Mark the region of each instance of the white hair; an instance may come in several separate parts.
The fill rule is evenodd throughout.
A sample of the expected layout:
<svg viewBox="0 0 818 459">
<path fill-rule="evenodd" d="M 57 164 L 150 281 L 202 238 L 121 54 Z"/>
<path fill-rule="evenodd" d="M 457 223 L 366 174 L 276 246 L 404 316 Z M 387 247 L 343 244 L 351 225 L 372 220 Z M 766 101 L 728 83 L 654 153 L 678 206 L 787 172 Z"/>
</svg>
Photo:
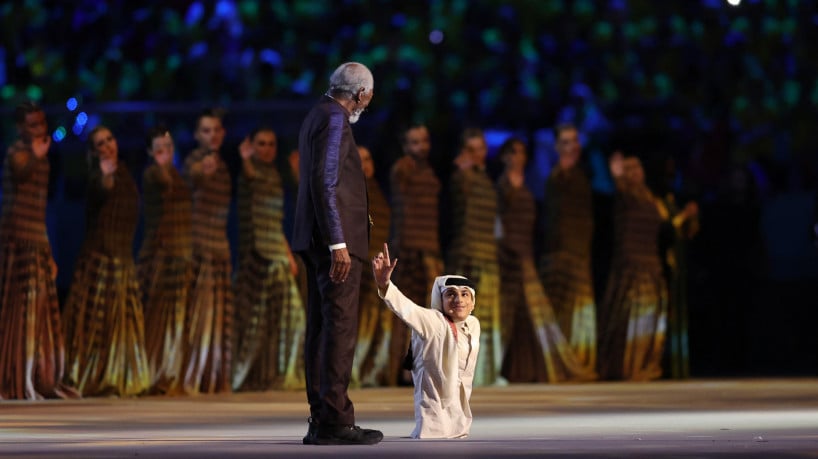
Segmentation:
<svg viewBox="0 0 818 459">
<path fill-rule="evenodd" d="M 329 93 L 336 95 L 340 95 L 355 96 L 362 88 L 367 93 L 372 92 L 374 85 L 374 79 L 372 73 L 365 65 L 355 62 L 348 62 L 339 66 L 332 74 L 329 81 Z"/>
</svg>

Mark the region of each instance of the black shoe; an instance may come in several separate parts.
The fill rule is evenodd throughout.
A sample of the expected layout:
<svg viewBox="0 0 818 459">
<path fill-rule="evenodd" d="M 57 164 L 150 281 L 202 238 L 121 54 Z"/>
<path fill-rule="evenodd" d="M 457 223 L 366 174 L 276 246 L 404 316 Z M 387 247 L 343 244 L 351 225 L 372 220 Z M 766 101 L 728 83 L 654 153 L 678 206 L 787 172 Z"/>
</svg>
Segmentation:
<svg viewBox="0 0 818 459">
<path fill-rule="evenodd" d="M 318 422 L 314 418 L 310 417 L 308 420 L 308 430 L 307 434 L 303 438 L 303 444 L 307 445 L 311 444 L 315 444 L 315 437 L 317 433 L 318 429 Z"/>
<path fill-rule="evenodd" d="M 383 439 L 383 435 L 381 431 L 370 429 L 363 429 L 358 426 L 339 426 L 329 427 L 325 428 L 319 428 L 314 438 L 314 444 L 323 445 L 373 445 L 378 443 Z"/>
</svg>

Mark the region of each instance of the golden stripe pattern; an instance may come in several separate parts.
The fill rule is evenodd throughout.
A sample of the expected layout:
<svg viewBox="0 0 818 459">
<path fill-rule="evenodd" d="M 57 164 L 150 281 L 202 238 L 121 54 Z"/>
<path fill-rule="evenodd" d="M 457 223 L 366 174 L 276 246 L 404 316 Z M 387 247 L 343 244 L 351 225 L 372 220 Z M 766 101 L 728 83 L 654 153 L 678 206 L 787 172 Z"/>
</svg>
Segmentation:
<svg viewBox="0 0 818 459">
<path fill-rule="evenodd" d="M 47 157 L 37 159 L 34 155 L 29 146 L 18 140 L 8 150 L 4 164 L 3 177 L 2 216 L 0 220 L 0 239 L 12 238 L 45 248 L 49 247 L 45 221 L 50 166 Z M 20 170 L 12 163 L 16 156 L 27 158 L 26 165 Z"/>
<path fill-rule="evenodd" d="M 404 249 L 418 249 L 435 254 L 440 254 L 438 227 L 439 216 L 438 203 L 441 184 L 429 163 L 425 161 L 418 163 L 415 169 L 409 174 L 402 174 L 396 164 L 393 168 L 390 177 L 393 212 L 392 216 L 393 236 L 390 246 L 395 248 L 397 253 Z M 424 288 L 429 289 L 427 284 Z"/>
<path fill-rule="evenodd" d="M 511 382 L 537 382 L 588 381 L 596 378 L 595 372 L 579 363 L 560 327 L 552 307 L 535 269 L 533 254 L 533 241 L 536 212 L 536 205 L 533 194 L 524 186 L 514 188 L 504 176 L 499 183 L 501 216 L 504 232 L 500 242 L 501 290 L 504 315 L 501 322 L 504 326 L 503 343 L 506 350 L 503 360 L 503 375 Z"/>
<path fill-rule="evenodd" d="M 191 185 L 193 200 L 193 279 L 188 297 L 185 321 L 185 349 L 182 367 L 183 377 L 181 390 L 186 394 L 232 392 L 232 351 L 234 310 L 231 283 L 231 265 L 229 244 L 226 233 L 227 219 L 231 197 L 231 178 L 226 166 L 217 153 L 213 154 L 217 167 L 211 175 L 197 174 L 207 154 L 201 150 L 193 150 L 185 160 L 183 175 Z"/>
<path fill-rule="evenodd" d="M 192 280 L 192 241 L 191 237 L 192 197 L 188 186 L 177 171 L 171 167 L 167 170 L 168 182 L 157 164 L 148 167 L 143 176 L 143 190 L 145 197 L 145 237 L 139 254 L 138 271 L 145 315 L 146 349 L 151 377 L 151 391 L 158 394 L 169 393 L 180 385 L 182 367 L 185 314 L 189 290 Z"/>
<path fill-rule="evenodd" d="M 443 264 L 439 241 L 439 195 L 442 185 L 428 161 L 418 161 L 413 159 L 415 166 L 408 174 L 401 166 L 399 161 L 391 170 L 390 179 L 392 198 L 392 223 L 393 231 L 390 249 L 400 260 L 401 267 L 394 273 L 393 279 L 407 297 L 417 304 L 429 306 L 429 289 L 436 277 L 443 274 Z M 393 317 L 388 376 L 385 378 L 393 385 L 399 378 L 410 341 L 410 330 L 398 317 Z"/>
<path fill-rule="evenodd" d="M 237 315 L 236 341 L 232 387 L 236 390 L 300 389 L 305 387 L 303 354 L 306 317 L 297 282 L 292 273 L 282 225 L 284 197 L 281 179 L 274 165 L 252 160 L 257 175 L 251 179 L 243 171 L 239 179 L 238 203 L 240 248 L 239 267 L 235 288 L 235 300 Z"/>
<path fill-rule="evenodd" d="M 600 311 L 600 318 L 603 325 L 600 341 L 600 359 L 599 363 L 601 376 L 608 379 L 620 379 L 641 381 L 659 378 L 662 372 L 661 362 L 664 346 L 668 298 L 667 289 L 658 254 L 657 239 L 662 220 L 654 201 L 625 193 L 618 193 L 615 206 L 615 235 L 614 258 L 603 307 Z"/>
<path fill-rule="evenodd" d="M 158 165 L 154 164 L 146 169 L 143 175 L 144 208 L 145 228 L 143 244 L 141 250 L 146 255 L 161 249 L 162 253 L 190 259 L 192 253 L 192 198 L 190 188 L 176 169 L 169 167 L 167 172 L 170 182 L 164 183 L 161 172 Z"/>
<path fill-rule="evenodd" d="M 371 275 L 361 275 L 358 335 L 352 373 L 352 384 L 366 386 L 394 385 L 396 380 L 389 380 L 390 346 L 392 335 L 393 313 L 385 307 L 377 292 L 377 287 Z M 373 224 L 371 228 L 369 248 L 369 258 L 373 258 L 383 249 L 383 245 L 389 238 L 391 214 L 391 209 L 377 181 L 371 177 L 367 179 L 369 211 Z"/>
<path fill-rule="evenodd" d="M 454 237 L 448 256 L 446 273 L 450 274 L 461 275 L 470 279 L 477 284 L 474 315 L 479 319 L 481 327 L 480 347 L 474 380 L 475 386 L 496 384 L 500 375 L 503 352 L 500 300 L 500 279 L 495 231 L 498 207 L 496 189 L 483 168 L 474 167 L 470 169 L 458 170 L 453 174 L 451 184 Z"/>
<path fill-rule="evenodd" d="M 25 399 L 34 400 L 46 397 L 76 398 L 79 393 L 62 383 L 65 369 L 65 353 L 63 331 L 55 283 L 51 270 L 52 256 L 46 233 L 45 217 L 49 171 L 48 158 L 36 159 L 28 146 L 18 140 L 8 150 L 4 166 L 2 213 L 0 217 L 0 399 Z M 26 167 L 21 170 L 11 165 L 16 156 L 27 160 Z"/>
<path fill-rule="evenodd" d="M 494 185 L 486 173 L 484 169 L 475 167 L 470 169 L 459 170 L 453 173 L 451 187 L 454 236 L 449 256 L 456 258 L 465 256 L 474 259 L 497 263 L 497 246 L 495 236 L 495 227 L 498 211 L 497 195 Z"/>
<path fill-rule="evenodd" d="M 150 379 L 145 346 L 143 310 L 132 253 L 133 237 L 138 216 L 138 195 L 136 184 L 121 162 L 115 172 L 113 188 L 103 189 L 101 174 L 92 173 L 87 208 L 89 227 L 80 257 L 75 268 L 74 277 L 66 302 L 64 319 L 68 352 L 67 377 L 84 395 L 137 395 L 149 389 Z"/>
<path fill-rule="evenodd" d="M 231 196 L 231 179 L 227 167 L 217 154 L 212 155 L 216 161 L 217 165 L 215 172 L 208 176 L 194 174 L 192 170 L 201 165 L 202 160 L 207 156 L 202 150 L 195 150 L 186 157 L 182 176 L 190 183 L 193 195 L 193 214 L 192 218 L 194 250 L 211 252 L 225 258 L 230 257 L 229 246 L 226 234 L 226 228 Z"/>
<path fill-rule="evenodd" d="M 546 184 L 545 208 L 546 231 L 545 238 L 545 250 L 540 269 L 543 285 L 552 305 L 561 330 L 569 341 L 577 359 L 588 371 L 594 371 L 596 367 L 597 343 L 597 332 L 596 309 L 591 272 L 591 245 L 593 228 L 592 197 L 590 185 L 582 171 L 577 169 L 566 170 L 555 168 Z"/>
<path fill-rule="evenodd" d="M 237 331 L 237 340 L 232 383 L 234 390 L 246 390 L 261 391 L 273 389 L 305 389 L 303 352 L 306 321 L 305 309 L 287 259 L 268 260 L 253 252 L 242 259 L 236 283 Z"/>
<path fill-rule="evenodd" d="M 239 251 L 243 254 L 252 251 L 269 260 L 287 257 L 287 252 L 282 223 L 284 211 L 284 199 L 281 178 L 273 163 L 267 163 L 252 158 L 252 163 L 257 175 L 250 179 L 243 170 L 239 178 L 238 191 L 239 238 Z"/>
</svg>

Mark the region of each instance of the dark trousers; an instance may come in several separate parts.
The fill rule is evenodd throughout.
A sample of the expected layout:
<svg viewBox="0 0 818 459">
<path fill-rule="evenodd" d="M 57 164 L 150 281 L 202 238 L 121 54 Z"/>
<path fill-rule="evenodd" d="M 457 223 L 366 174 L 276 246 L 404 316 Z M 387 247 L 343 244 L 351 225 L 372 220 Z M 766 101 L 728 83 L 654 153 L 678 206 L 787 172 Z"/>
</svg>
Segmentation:
<svg viewBox="0 0 818 459">
<path fill-rule="evenodd" d="M 354 425 L 354 407 L 348 396 L 348 390 L 357 338 L 359 298 L 363 261 L 351 256 L 352 263 L 349 276 L 344 283 L 334 284 L 329 277 L 331 262 L 329 250 L 325 247 L 310 250 L 304 254 L 308 280 L 308 294 L 305 351 L 306 391 L 312 418 L 323 425 Z"/>
</svg>

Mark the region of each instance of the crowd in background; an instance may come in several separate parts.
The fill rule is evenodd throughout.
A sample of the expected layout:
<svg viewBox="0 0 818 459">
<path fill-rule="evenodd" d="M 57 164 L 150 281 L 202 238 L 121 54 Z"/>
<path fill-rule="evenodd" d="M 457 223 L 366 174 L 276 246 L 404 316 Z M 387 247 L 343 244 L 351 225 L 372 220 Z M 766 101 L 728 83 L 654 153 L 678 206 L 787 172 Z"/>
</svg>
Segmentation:
<svg viewBox="0 0 818 459">
<path fill-rule="evenodd" d="M 285 214 L 297 183 L 298 151 L 289 153 L 287 171 L 277 170 L 278 139 L 272 127 L 259 127 L 248 134 L 235 153 L 224 150 L 225 127 L 219 110 L 204 110 L 195 121 L 196 149 L 186 154 L 180 171 L 174 164 L 174 138 L 164 126 L 148 131 L 144 148 L 151 160 L 139 182 L 121 159 L 115 132 L 101 124 L 88 132 L 86 234 L 63 305 L 58 302 L 55 280 L 58 271 L 46 231 L 50 138 L 44 111 L 33 103 L 22 103 L 14 112 L 19 139 L 9 147 L 3 168 L 2 261 L 0 271 L 0 397 L 9 399 L 146 394 L 186 394 L 302 388 L 305 288 L 303 263 L 290 249 L 285 234 Z M 616 186 L 610 242 L 611 264 L 604 292 L 595 292 L 592 258 L 595 210 L 589 177 L 579 165 L 582 152 L 578 128 L 562 124 L 555 129 L 557 161 L 546 183 L 544 208 L 539 207 L 526 180 L 527 144 L 511 136 L 500 146 L 495 167 L 489 167 L 487 138 L 481 129 L 464 129 L 450 177 L 439 177 L 431 164 L 431 136 L 428 127 L 418 124 L 400 130 L 403 155 L 390 167 L 388 188 L 376 181 L 373 158 L 378 153 L 359 148 L 369 193 L 372 256 L 388 241 L 401 264 L 393 280 L 416 304 L 428 304 L 428 286 L 444 272 L 467 276 L 476 283 L 475 314 L 481 322 L 481 351 L 475 376 L 475 385 L 598 380 L 652 380 L 665 375 L 688 377 L 685 242 L 698 232 L 698 204 L 677 201 L 673 193 L 657 194 L 649 188 L 642 160 L 633 152 L 614 152 L 607 167 Z M 353 381 L 362 386 L 407 384 L 408 330 L 381 303 L 371 276 L 363 277 Z M 231 246 L 227 233 L 233 187 L 237 202 L 238 244 Z M 143 237 L 136 258 L 132 247 L 141 213 L 144 219 Z M 231 175 L 224 158 L 240 157 L 240 171 Z M 238 255 L 234 274 L 231 252 Z"/>
</svg>

